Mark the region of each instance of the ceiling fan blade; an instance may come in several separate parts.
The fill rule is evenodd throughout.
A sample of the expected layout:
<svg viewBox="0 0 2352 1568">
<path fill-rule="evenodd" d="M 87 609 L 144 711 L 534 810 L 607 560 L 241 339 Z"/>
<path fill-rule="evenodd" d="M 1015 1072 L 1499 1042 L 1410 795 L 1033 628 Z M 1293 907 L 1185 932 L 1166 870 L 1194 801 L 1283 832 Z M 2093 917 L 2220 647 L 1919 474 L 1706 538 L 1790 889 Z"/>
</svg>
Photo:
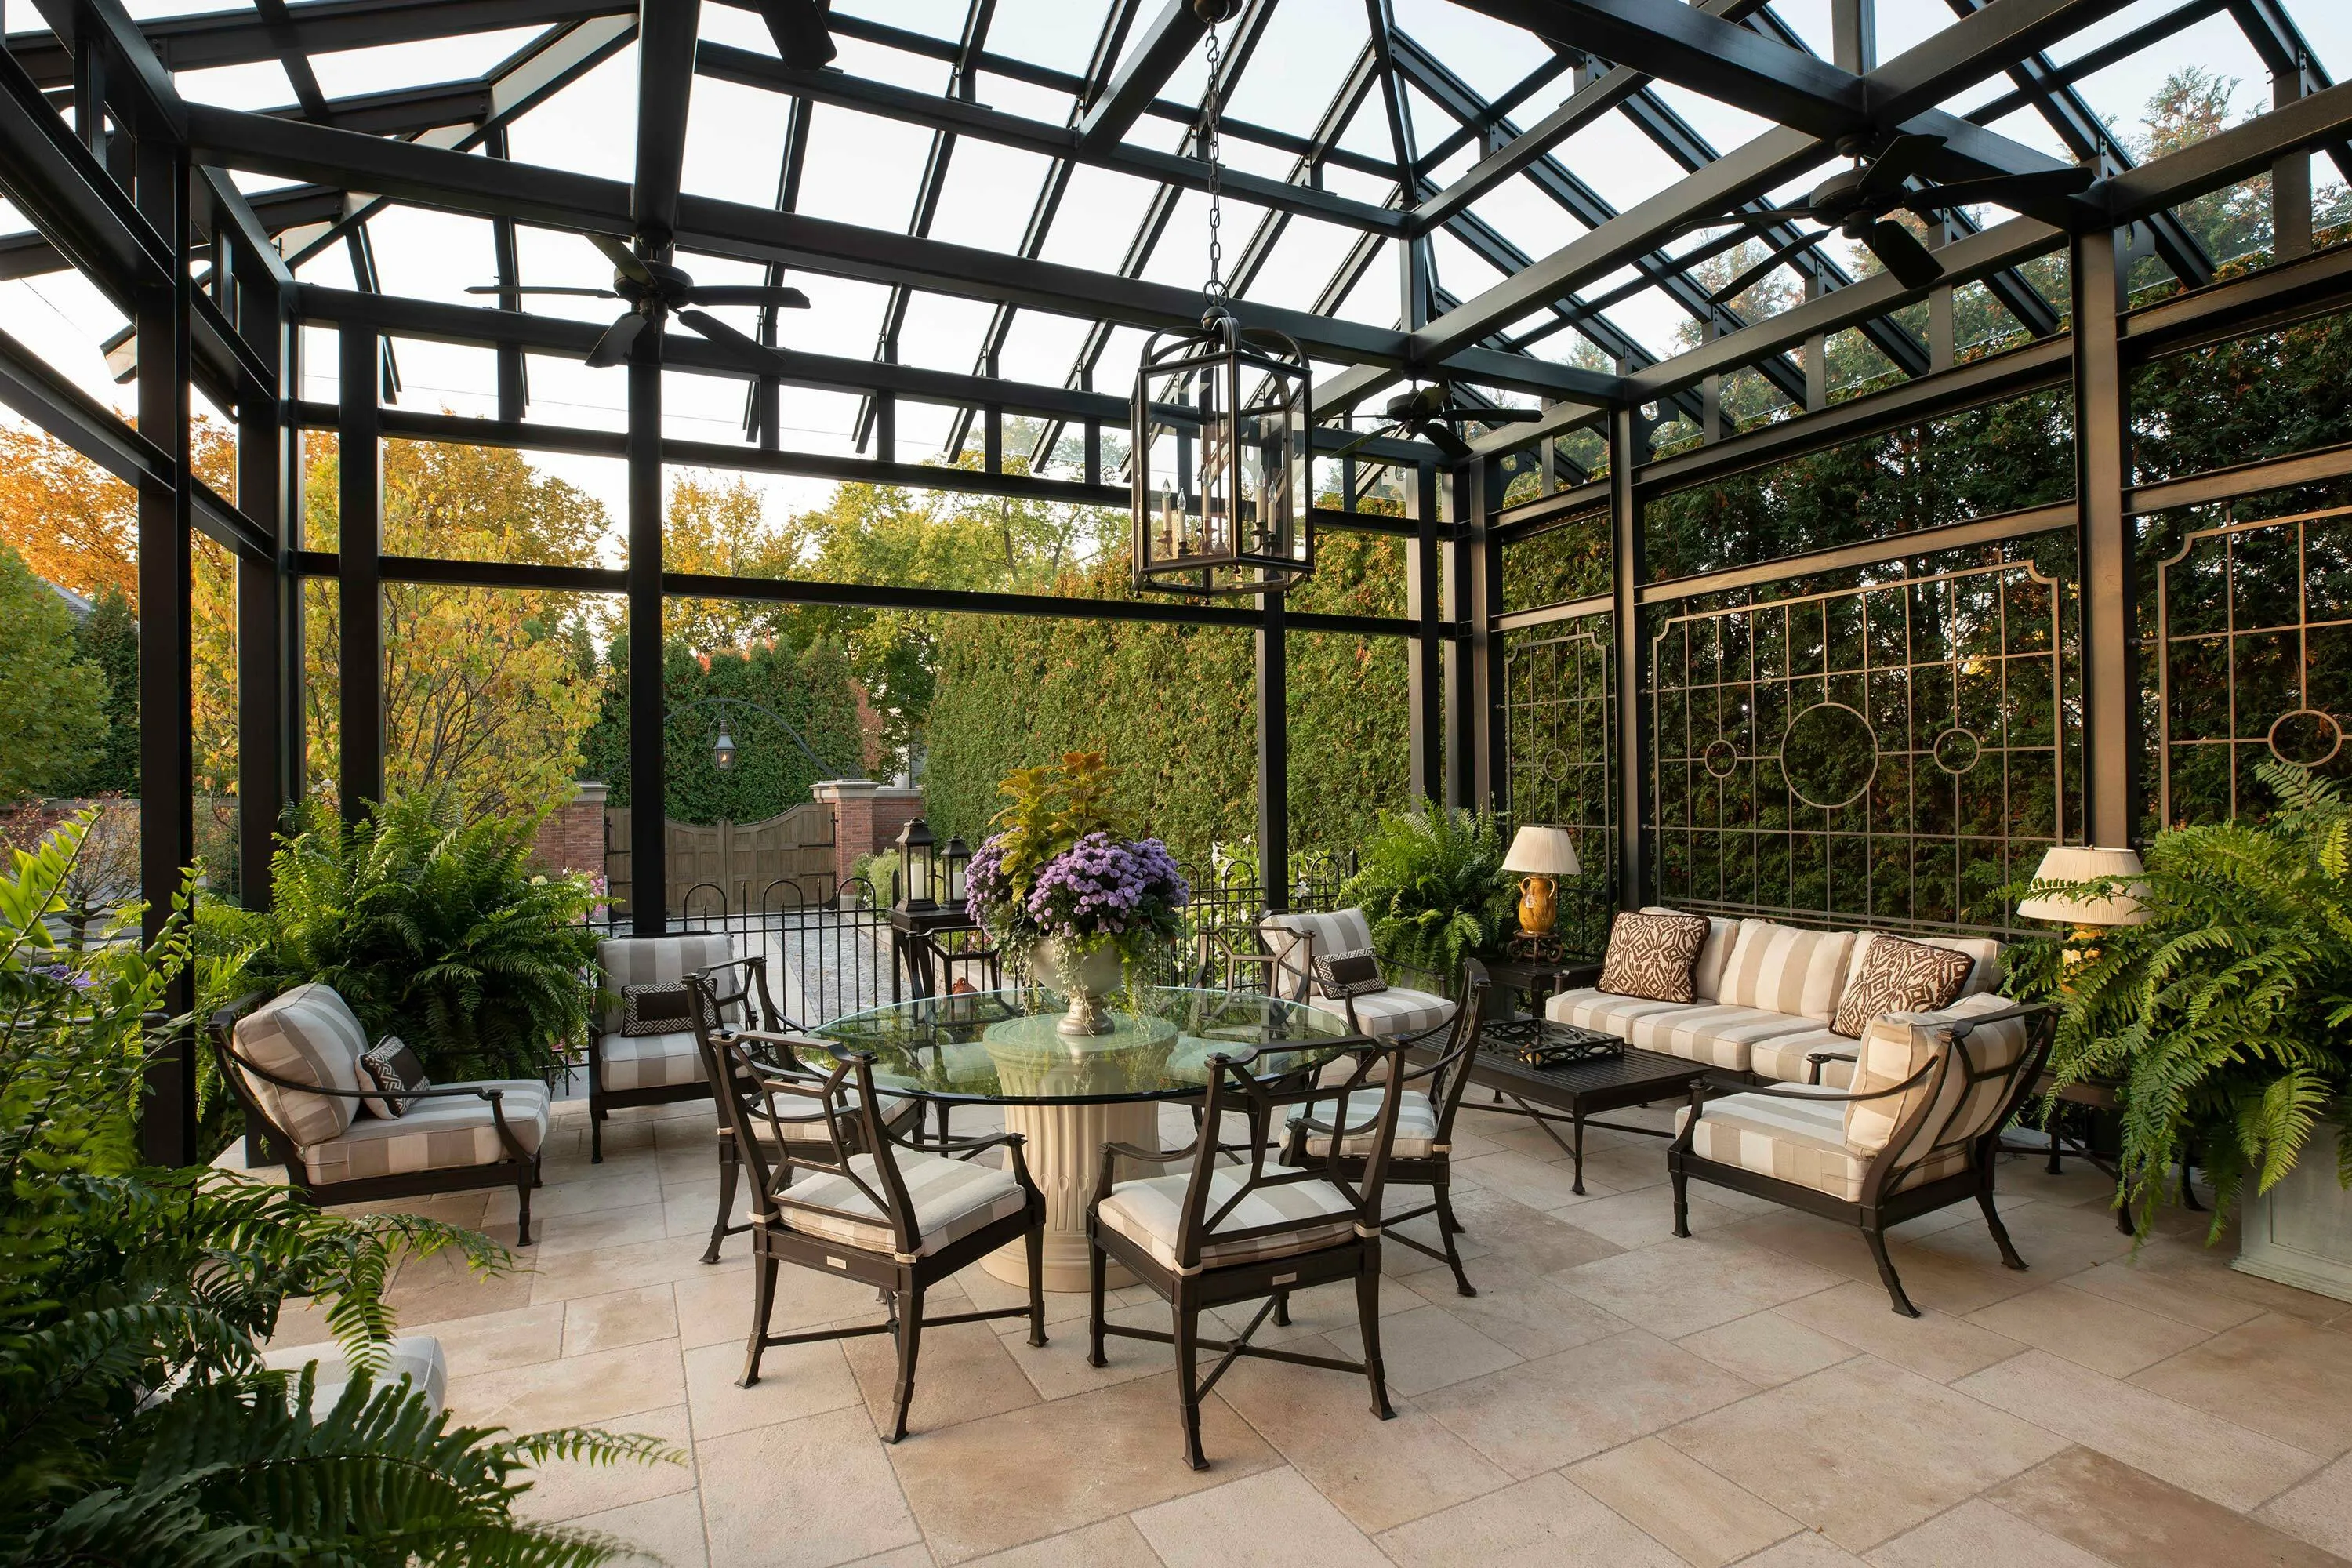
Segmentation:
<svg viewBox="0 0 2352 1568">
<path fill-rule="evenodd" d="M 1458 411 L 1458 417 L 1489 425 L 1507 424 L 1536 421 L 1543 416 L 1543 410 L 1498 405 L 1492 407 L 1474 408 Z"/>
<path fill-rule="evenodd" d="M 533 294 L 575 296 L 606 299 L 619 299 L 618 295 L 609 289 L 585 287 L 518 285 L 514 286 L 482 285 L 467 287 L 464 291 L 470 295 Z"/>
<path fill-rule="evenodd" d="M 1801 221 L 1819 221 L 1818 216 L 1810 205 L 1794 205 L 1771 208 L 1759 212 L 1738 212 L 1726 216 L 1707 218 L 1678 226 L 1675 232 L 1676 236 L 1709 229 L 1730 229 L 1749 230 L 1772 227 Z"/>
<path fill-rule="evenodd" d="M 1913 195 L 1906 203 L 1912 211 L 1939 211 L 1987 202 L 2021 211 L 2024 205 L 2077 195 L 2095 182 L 2092 170 L 2076 166 L 2017 174 L 1994 176 L 1945 184 Z"/>
<path fill-rule="evenodd" d="M 1341 459 L 1351 457 L 1373 441 L 1395 433 L 1399 427 L 1397 422 L 1388 421 L 1375 426 L 1355 437 L 1327 456 L 1331 459 Z"/>
<path fill-rule="evenodd" d="M 586 357 L 585 363 L 592 367 L 604 368 L 617 364 L 626 358 L 634 342 L 646 324 L 646 319 L 634 310 L 618 317 L 601 337 Z"/>
<path fill-rule="evenodd" d="M 1441 420 L 1431 420 L 1413 426 L 1412 433 L 1434 447 L 1450 461 L 1459 462 L 1473 455 L 1473 449 L 1468 443 Z"/>
<path fill-rule="evenodd" d="M 590 233 L 585 237 L 610 259 L 617 271 L 637 282 L 651 287 L 656 283 L 655 275 L 626 245 L 610 236 Z"/>
<path fill-rule="evenodd" d="M 1709 304 L 1720 306 L 1727 304 L 1781 266 L 1790 258 L 1816 244 L 1827 236 L 1824 232 L 1801 236 L 1797 240 L 1773 249 L 1759 262 L 1732 279 L 1709 298 Z"/>
<path fill-rule="evenodd" d="M 835 58 L 838 49 L 831 37 L 823 9 L 816 0 L 767 0 L 754 7 L 766 22 L 783 64 L 791 68 L 817 69 Z"/>
<path fill-rule="evenodd" d="M 678 319 L 730 356 L 766 374 L 782 374 L 791 372 L 790 362 L 778 351 L 761 343 L 715 317 L 698 310 L 688 309 L 677 311 Z"/>
<path fill-rule="evenodd" d="M 696 286 L 688 291 L 688 302 L 698 305 L 745 305 L 766 306 L 786 309 L 807 309 L 811 302 L 803 292 L 794 288 L 749 285 Z"/>
<path fill-rule="evenodd" d="M 1874 223 L 1861 237 L 1864 243 L 1908 289 L 1929 287 L 1943 276 L 1943 269 L 1931 252 L 1904 226 L 1888 218 Z"/>
<path fill-rule="evenodd" d="M 1948 144 L 1945 137 L 1916 133 L 1899 134 L 1871 162 L 1858 187 L 1859 194 L 1875 198 L 1899 191 L 1906 178 L 1925 173 L 1927 163 Z"/>
</svg>

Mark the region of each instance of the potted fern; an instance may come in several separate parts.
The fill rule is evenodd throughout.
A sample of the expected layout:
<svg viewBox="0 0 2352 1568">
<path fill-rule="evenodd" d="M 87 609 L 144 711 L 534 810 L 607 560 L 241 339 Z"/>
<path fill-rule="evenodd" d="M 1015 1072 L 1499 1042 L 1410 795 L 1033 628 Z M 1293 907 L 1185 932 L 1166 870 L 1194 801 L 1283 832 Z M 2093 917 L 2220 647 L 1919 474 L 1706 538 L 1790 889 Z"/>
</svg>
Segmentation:
<svg viewBox="0 0 2352 1568">
<path fill-rule="evenodd" d="M 2352 805 L 2307 769 L 2266 762 L 2256 770 L 2279 801 L 2269 816 L 2166 830 L 2146 847 L 2146 875 L 2127 889 L 2095 883 L 2052 889 L 2086 898 L 2127 891 L 2144 906 L 2146 923 L 2021 944 L 2011 963 L 2011 991 L 2053 997 L 2063 1007 L 2050 1068 L 2059 1087 L 2094 1077 L 2122 1082 L 2123 1203 L 2142 1237 L 2174 1189 L 2167 1175 L 2187 1156 L 2205 1171 L 2217 1194 L 2210 1240 L 2243 1202 L 2241 1268 L 2352 1300 L 2352 1141 L 2344 1136 L 2352 1068 Z"/>
<path fill-rule="evenodd" d="M 1382 811 L 1359 853 L 1358 870 L 1339 889 L 1341 904 L 1363 909 L 1381 955 L 1391 964 L 1420 972 L 1450 992 L 1467 957 L 1490 955 L 1500 948 L 1515 895 L 1515 879 L 1502 869 L 1507 847 L 1499 820 L 1492 813 L 1446 809 L 1426 803 L 1415 811 Z"/>
</svg>

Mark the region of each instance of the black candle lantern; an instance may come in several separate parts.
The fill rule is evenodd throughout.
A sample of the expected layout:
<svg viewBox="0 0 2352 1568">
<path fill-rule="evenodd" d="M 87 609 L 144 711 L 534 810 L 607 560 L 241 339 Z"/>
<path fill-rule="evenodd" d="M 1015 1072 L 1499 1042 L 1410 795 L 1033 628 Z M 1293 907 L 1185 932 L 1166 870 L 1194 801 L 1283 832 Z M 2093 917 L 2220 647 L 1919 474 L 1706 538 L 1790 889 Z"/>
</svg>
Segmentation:
<svg viewBox="0 0 2352 1568">
<path fill-rule="evenodd" d="M 899 909 L 909 911 L 935 910 L 938 902 L 935 893 L 934 837 L 923 818 L 911 820 L 902 830 L 897 841 L 899 868 Z"/>
<path fill-rule="evenodd" d="M 944 882 L 944 903 L 950 908 L 961 909 L 966 905 L 968 898 L 966 873 L 971 852 L 960 836 L 952 836 L 940 853 L 940 862 Z"/>
<path fill-rule="evenodd" d="M 712 752 L 712 762 L 715 769 L 722 773 L 730 772 L 738 754 L 738 749 L 730 733 L 722 728 L 714 743 Z"/>
<path fill-rule="evenodd" d="M 1134 584 L 1139 591 L 1218 595 L 1285 592 L 1312 571 L 1309 438 L 1311 395 L 1309 363 L 1295 341 L 1280 331 L 1244 328 L 1223 307 L 1211 308 L 1199 332 L 1156 336 L 1148 343 L 1139 367 L 1130 410 Z"/>
</svg>

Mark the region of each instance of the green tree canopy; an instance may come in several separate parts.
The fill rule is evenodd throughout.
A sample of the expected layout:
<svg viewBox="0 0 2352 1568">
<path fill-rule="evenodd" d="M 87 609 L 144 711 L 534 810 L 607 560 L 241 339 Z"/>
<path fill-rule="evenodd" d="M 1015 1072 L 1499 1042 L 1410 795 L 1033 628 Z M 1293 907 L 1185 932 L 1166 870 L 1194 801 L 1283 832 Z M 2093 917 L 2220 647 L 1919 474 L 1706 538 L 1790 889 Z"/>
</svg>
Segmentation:
<svg viewBox="0 0 2352 1568">
<path fill-rule="evenodd" d="M 98 753 L 106 731 L 107 676 L 100 667 L 82 658 L 76 643 L 71 613 L 54 591 L 36 575 L 14 549 L 0 543 L 0 805 L 70 785 Z"/>
</svg>

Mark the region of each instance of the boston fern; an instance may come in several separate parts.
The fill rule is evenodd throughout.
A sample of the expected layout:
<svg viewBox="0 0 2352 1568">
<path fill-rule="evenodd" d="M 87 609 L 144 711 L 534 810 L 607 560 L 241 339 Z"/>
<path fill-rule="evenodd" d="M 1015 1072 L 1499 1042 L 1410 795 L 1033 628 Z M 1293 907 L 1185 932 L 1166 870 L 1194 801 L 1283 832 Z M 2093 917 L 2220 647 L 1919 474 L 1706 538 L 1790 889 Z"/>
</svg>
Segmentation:
<svg viewBox="0 0 2352 1568">
<path fill-rule="evenodd" d="M 2263 1192 L 2284 1176 L 2321 1122 L 2345 1123 L 2352 1084 L 2352 804 L 2305 769 L 2265 762 L 2257 770 L 2282 803 L 2268 818 L 2169 829 L 2147 847 L 2145 884 L 2133 889 L 2147 912 L 2146 924 L 2101 930 L 2083 941 L 2026 942 L 2011 962 L 2011 992 L 2055 997 L 2063 1007 L 2050 1068 L 2059 1087 L 2094 1077 L 2121 1079 L 2124 1197 L 2143 1236 L 2169 1192 L 2167 1173 L 2190 1152 L 2216 1187 L 2213 1232 L 2218 1235 L 2249 1179 Z M 2352 1135 L 2338 1141 L 2338 1176 L 2352 1185 Z"/>
<path fill-rule="evenodd" d="M 1502 826 L 1492 814 L 1426 806 L 1412 812 L 1383 812 L 1359 851 L 1358 870 L 1339 890 L 1342 903 L 1364 910 L 1380 952 L 1390 961 L 1448 978 L 1459 973 L 1464 959 L 1494 952 L 1502 938 L 1512 895 L 1512 879 L 1500 868 L 1507 851 Z"/>
<path fill-rule="evenodd" d="M 383 1291 L 400 1258 L 455 1249 L 483 1268 L 501 1266 L 503 1251 L 478 1236 L 408 1215 L 331 1215 L 288 1202 L 283 1190 L 205 1167 L 158 1172 L 136 1163 L 136 1110 L 146 1063 L 143 1023 L 188 957 L 181 921 L 150 949 L 138 946 L 139 908 L 128 908 L 88 951 L 59 948 L 52 928 L 85 818 L 0 873 L 0 1566 L 185 1565 L 593 1564 L 625 1555 L 616 1542 L 513 1517 L 531 1464 L 557 1458 L 603 1462 L 666 1457 L 652 1440 L 568 1429 L 522 1436 L 454 1426 L 405 1381 L 373 1384 L 394 1324 Z M 316 1404 L 313 1374 L 265 1370 L 256 1346 L 274 1331 L 289 1297 L 316 1299 L 355 1373 L 331 1409 Z"/>
<path fill-rule="evenodd" d="M 257 912 L 206 905 L 201 934 L 205 949 L 228 960 L 206 1000 L 225 1003 L 233 986 L 277 992 L 310 980 L 327 982 L 350 1005 L 373 1038 L 392 1032 L 412 1046 L 436 1079 L 535 1077 L 549 1071 L 556 1047 L 583 1039 L 594 997 L 588 975 L 597 940 L 584 922 L 597 896 L 582 876 L 541 876 L 531 866 L 535 817 L 467 815 L 454 795 L 437 792 L 394 797 L 352 826 L 325 809 L 310 808 L 272 857 L 273 906 Z"/>
</svg>

